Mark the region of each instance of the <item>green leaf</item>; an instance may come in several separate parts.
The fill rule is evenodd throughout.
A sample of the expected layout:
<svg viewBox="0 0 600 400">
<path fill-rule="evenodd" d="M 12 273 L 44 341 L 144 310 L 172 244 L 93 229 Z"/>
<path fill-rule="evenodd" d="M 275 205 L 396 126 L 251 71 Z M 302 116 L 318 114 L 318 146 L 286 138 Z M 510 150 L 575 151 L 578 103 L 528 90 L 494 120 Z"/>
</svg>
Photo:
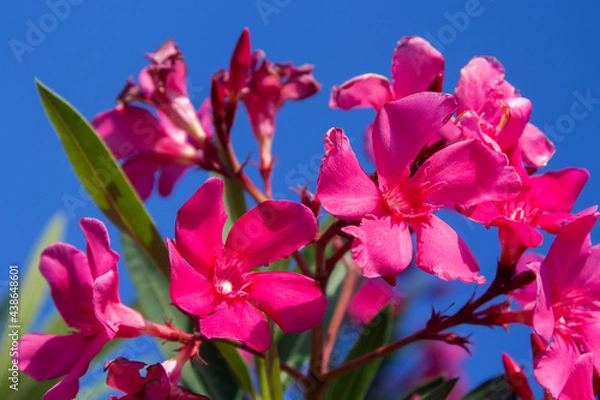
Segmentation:
<svg viewBox="0 0 600 400">
<path fill-rule="evenodd" d="M 272 400 L 283 400 L 283 392 L 281 380 L 280 362 L 278 352 L 277 344 L 273 339 L 271 345 L 265 355 L 266 370 L 269 388 L 270 396 Z M 271 337 L 274 337 L 274 322 L 269 318 L 269 322 Z"/>
<path fill-rule="evenodd" d="M 499 400 L 516 400 L 517 396 L 508 384 L 504 375 L 500 375 L 486 381 L 465 396 L 462 400 L 470 400 L 491 399 L 491 398 Z"/>
<path fill-rule="evenodd" d="M 420 385 L 413 389 L 405 396 L 404 396 L 403 400 L 410 400 L 416 395 L 422 396 L 424 394 L 430 391 L 436 387 L 444 383 L 445 381 L 444 377 L 440 376 L 432 379 Z"/>
<path fill-rule="evenodd" d="M 31 252 L 25 269 L 19 269 L 19 280 L 18 293 L 18 323 L 12 323 L 9 316 L 5 326 L 12 325 L 19 326 L 20 336 L 29 332 L 31 326 L 35 320 L 43 303 L 47 298 L 48 290 L 47 283 L 39 269 L 39 261 L 42 251 L 50 245 L 63 239 L 66 226 L 66 217 L 59 213 L 54 216 L 46 225 Z M 6 356 L 10 351 L 10 341 L 5 331 L 0 340 L 0 348 L 3 355 L 0 359 L 0 378 L 4 382 L 8 382 L 8 369 L 11 364 L 11 358 Z M 30 384 L 19 385 L 20 395 L 25 396 L 33 390 L 39 390 L 40 385 L 46 390 L 52 387 L 30 380 Z M 0 398 L 6 398 L 10 395 L 15 395 L 5 383 L 0 388 Z M 9 307 L 2 311 L 8 313 Z M 8 297 L 4 304 L 8 304 Z"/>
<path fill-rule="evenodd" d="M 216 347 L 227 362 L 238 381 L 245 390 L 254 398 L 256 398 L 256 394 L 248 366 L 235 347 L 225 343 L 215 342 Z"/>
<path fill-rule="evenodd" d="M 119 229 L 134 239 L 167 279 L 169 275 L 168 254 L 160 235 L 142 202 L 108 148 L 85 118 L 67 102 L 40 82 L 36 81 L 38 91 L 47 115 L 61 141 L 75 173 L 96 204 Z"/>
<path fill-rule="evenodd" d="M 327 399 L 333 400 L 342 399 L 363 399 L 366 395 L 372 381 L 383 359 L 380 357 L 359 368 L 350 371 L 334 380 L 331 385 L 327 394 Z M 361 335 L 348 354 L 346 361 L 350 361 L 378 348 L 379 347 L 386 344 L 390 338 L 392 331 L 394 318 L 391 306 L 387 306 L 364 327 Z"/>
<path fill-rule="evenodd" d="M 460 378 L 453 378 L 442 383 L 432 388 L 421 396 L 420 400 L 446 400 Z"/>
</svg>

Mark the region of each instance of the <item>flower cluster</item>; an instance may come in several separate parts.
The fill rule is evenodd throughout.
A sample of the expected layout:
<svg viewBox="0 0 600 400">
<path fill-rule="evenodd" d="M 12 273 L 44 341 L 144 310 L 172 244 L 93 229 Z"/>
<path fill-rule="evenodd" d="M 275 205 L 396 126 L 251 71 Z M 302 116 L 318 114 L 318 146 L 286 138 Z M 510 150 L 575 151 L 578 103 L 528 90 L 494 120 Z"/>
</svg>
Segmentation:
<svg viewBox="0 0 600 400">
<path fill-rule="evenodd" d="M 211 94 L 196 111 L 186 89 L 186 64 L 174 41 L 167 41 L 147 57 L 151 63 L 140 72 L 137 84 L 131 79 L 118 96 L 117 106 L 96 116 L 91 123 L 121 166 L 142 200 L 149 198 L 158 179 L 158 194 L 167 197 L 186 170 L 194 166 L 220 176 L 208 178 L 176 213 L 174 238 L 166 238 L 170 269 L 169 294 L 174 306 L 192 321 L 192 329 L 147 321 L 141 313 L 120 303 L 118 289 L 117 254 L 111 249 L 106 229 L 100 221 L 85 218 L 80 223 L 87 242 L 85 253 L 67 244 L 56 244 L 44 250 L 39 263 L 61 317 L 75 331 L 65 336 L 28 333 L 21 339 L 20 369 L 39 381 L 63 377 L 43 398 L 48 399 L 74 399 L 88 366 L 109 340 L 147 335 L 182 345 L 173 359 L 150 365 L 120 357 L 105 363 L 108 386 L 124 393 L 123 399 L 205 399 L 180 383 L 184 365 L 200 355 L 203 345 L 213 342 L 239 348 L 247 358 L 266 359 L 270 369 L 274 361 L 301 384 L 309 399 L 322 399 L 332 381 L 418 340 L 429 340 L 422 365 L 406 376 L 412 381 L 446 372 L 459 373 L 460 347 L 467 349 L 471 341 L 451 330 L 461 324 L 500 326 L 516 323 L 531 326 L 534 375 L 547 395 L 555 399 L 594 399 L 594 381 L 600 374 L 600 245 L 593 246 L 589 234 L 600 215 L 594 206 L 575 214 L 571 211 L 590 174 L 584 169 L 570 168 L 538 174 L 554 155 L 555 147 L 530 121 L 532 103 L 507 81 L 500 61 L 490 57 L 475 57 L 462 69 L 453 95 L 442 93 L 444 58 L 430 43 L 420 37 L 401 38 L 392 58 L 392 81 L 378 74 L 363 74 L 331 89 L 330 107 L 346 110 L 357 107 L 373 107 L 377 114 L 366 130 L 365 148 L 376 169 L 367 173 L 358 160 L 343 129 L 333 127 L 324 136 L 324 153 L 314 195 L 302 187 L 299 201 L 272 199 L 271 180 L 277 159 L 272 155 L 277 113 L 287 100 L 303 100 L 317 93 L 321 86 L 313 76 L 313 66 L 271 62 L 260 49 L 252 52 L 247 28 L 237 42 L 228 67 L 211 76 Z M 442 279 L 481 284 L 492 281 L 483 295 L 471 299 L 455 313 L 433 311 L 423 329 L 342 362 L 336 356 L 336 339 L 347 314 L 349 325 L 363 326 L 368 336 L 375 318 L 397 318 L 410 304 L 395 286 L 398 281 L 407 284 L 416 270 L 410 265 Z M 481 276 L 479 264 L 471 249 L 438 211 L 445 209 L 497 230 L 501 248 L 495 277 Z M 258 170 L 263 180 L 263 190 L 249 178 L 236 156 L 230 134 L 239 105 L 244 105 L 259 149 Z M 310 330 L 311 350 L 303 355 L 306 365 L 291 366 L 277 356 L 279 341 Z M 503 358 L 507 383 L 522 399 L 533 399 L 532 389 L 522 368 L 505 354 Z M 259 370 L 261 362 L 256 363 L 263 391 L 272 395 L 281 388 L 278 375 Z M 547 256 L 526 252 L 543 244 L 540 229 L 555 236 Z M 341 288 L 332 288 L 333 275 L 340 272 L 343 280 Z M 244 192 L 257 203 L 246 211 Z M 463 380 L 452 396 L 468 391 Z M 229 190 L 237 190 L 243 200 L 237 202 Z M 448 359 L 434 361 L 434 354 L 448 354 Z M 276 262 L 294 259 L 280 268 Z M 322 207 L 331 217 L 320 217 Z M 239 363 L 232 368 L 241 377 Z"/>
</svg>

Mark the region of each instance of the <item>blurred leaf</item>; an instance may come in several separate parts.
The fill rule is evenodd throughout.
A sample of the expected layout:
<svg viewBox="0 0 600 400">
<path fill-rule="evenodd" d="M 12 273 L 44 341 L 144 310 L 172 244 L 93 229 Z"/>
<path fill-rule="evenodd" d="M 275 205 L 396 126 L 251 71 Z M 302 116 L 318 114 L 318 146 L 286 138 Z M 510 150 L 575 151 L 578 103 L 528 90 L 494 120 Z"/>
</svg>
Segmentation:
<svg viewBox="0 0 600 400">
<path fill-rule="evenodd" d="M 403 400 L 411 400 L 414 395 L 422 395 L 428 392 L 438 386 L 444 383 L 445 381 L 444 377 L 440 376 L 432 379 L 420 385 L 413 389 L 405 396 L 404 396 Z"/>
<path fill-rule="evenodd" d="M 278 353 L 277 343 L 273 339 L 271 345 L 265 355 L 265 362 L 270 395 L 272 400 L 283 400 L 283 392 L 281 380 L 280 361 Z M 269 322 L 271 338 L 274 338 L 274 322 L 269 318 Z"/>
<path fill-rule="evenodd" d="M 504 374 L 488 380 L 483 383 L 464 397 L 463 400 L 477 400 L 484 399 L 507 400 L 516 400 L 517 396 L 507 382 L 504 375 Z"/>
<path fill-rule="evenodd" d="M 37 88 L 45 110 L 62 143 L 71 164 L 77 176 L 96 204 L 119 229 L 133 238 L 153 261 L 154 265 L 168 278 L 169 274 L 168 254 L 160 235 L 142 202 L 108 148 L 85 118 L 67 102 L 40 82 L 36 81 Z"/>
<path fill-rule="evenodd" d="M 19 268 L 19 283 L 18 290 L 19 298 L 17 323 L 12 324 L 10 318 L 6 319 L 6 326 L 14 325 L 19 327 L 20 336 L 28 333 L 49 293 L 47 283 L 39 269 L 39 261 L 42 251 L 50 245 L 63 240 L 66 226 L 66 219 L 64 215 L 58 213 L 47 223 L 30 254 L 27 263 L 27 267 L 23 269 Z M 4 382 L 8 382 L 8 369 L 11 365 L 11 359 L 8 355 L 10 351 L 11 343 L 4 328 L 0 347 L 2 356 L 0 360 L 0 378 Z M 46 384 L 38 383 L 31 378 L 29 384 L 19 385 L 21 398 L 26 398 L 30 391 L 43 390 L 45 391 L 51 387 Z M 15 393 L 4 383 L 0 388 L 0 398 L 7 398 Z M 9 313 L 9 307 L 3 308 L 3 312 Z M 9 304 L 9 296 L 4 304 Z"/>
<path fill-rule="evenodd" d="M 421 395 L 420 400 L 446 400 L 460 378 L 453 378 L 442 383 L 430 389 L 426 392 Z"/>
<path fill-rule="evenodd" d="M 340 399 L 363 399 L 367 393 L 370 385 L 383 359 L 380 357 L 335 379 L 332 383 L 327 394 L 327 399 L 335 400 Z M 350 361 L 372 351 L 385 344 L 389 341 L 392 331 L 394 319 L 392 307 L 388 305 L 364 327 L 361 335 L 350 351 L 346 359 L 346 362 Z"/>
<path fill-rule="evenodd" d="M 262 400 L 271 400 L 271 394 L 269 388 L 269 379 L 267 371 L 266 366 L 265 360 L 259 357 L 255 357 L 255 364 L 257 372 L 259 382 L 262 396 Z"/>
<path fill-rule="evenodd" d="M 215 342 L 216 347 L 231 368 L 237 379 L 245 390 L 254 398 L 256 397 L 254 386 L 251 377 L 249 368 L 245 361 L 242 358 L 239 352 L 235 347 L 225 343 Z"/>
</svg>

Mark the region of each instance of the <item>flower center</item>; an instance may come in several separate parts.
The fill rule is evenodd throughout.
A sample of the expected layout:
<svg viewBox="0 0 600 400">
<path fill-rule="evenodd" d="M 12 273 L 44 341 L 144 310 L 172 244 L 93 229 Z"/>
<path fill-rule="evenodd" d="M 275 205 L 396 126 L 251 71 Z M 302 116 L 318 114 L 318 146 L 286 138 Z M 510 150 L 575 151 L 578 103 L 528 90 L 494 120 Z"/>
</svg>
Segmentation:
<svg viewBox="0 0 600 400">
<path fill-rule="evenodd" d="M 440 182 L 436 183 L 417 181 L 410 179 L 398 183 L 384 192 L 384 199 L 386 204 L 394 216 L 401 218 L 413 217 L 413 218 L 427 215 L 441 207 L 426 202 L 427 197 L 437 191 L 443 184 Z"/>
<path fill-rule="evenodd" d="M 225 295 L 226 295 L 232 292 L 233 288 L 233 286 L 231 282 L 227 281 L 222 281 L 217 285 L 219 292 Z"/>
</svg>

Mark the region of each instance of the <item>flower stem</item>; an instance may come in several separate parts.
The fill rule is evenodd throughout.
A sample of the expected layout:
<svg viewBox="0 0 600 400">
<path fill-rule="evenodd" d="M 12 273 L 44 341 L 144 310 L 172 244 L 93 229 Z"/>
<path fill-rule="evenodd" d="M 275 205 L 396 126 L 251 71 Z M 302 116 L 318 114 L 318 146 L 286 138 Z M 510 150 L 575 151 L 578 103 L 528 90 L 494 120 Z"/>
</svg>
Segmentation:
<svg viewBox="0 0 600 400">
<path fill-rule="evenodd" d="M 331 319 L 328 328 L 325 338 L 323 353 L 323 368 L 327 371 L 331 354 L 340 328 L 348 306 L 351 300 L 354 290 L 358 283 L 360 276 L 355 269 L 355 268 L 345 257 L 341 257 L 346 267 L 346 276 L 337 302 Z"/>
</svg>

